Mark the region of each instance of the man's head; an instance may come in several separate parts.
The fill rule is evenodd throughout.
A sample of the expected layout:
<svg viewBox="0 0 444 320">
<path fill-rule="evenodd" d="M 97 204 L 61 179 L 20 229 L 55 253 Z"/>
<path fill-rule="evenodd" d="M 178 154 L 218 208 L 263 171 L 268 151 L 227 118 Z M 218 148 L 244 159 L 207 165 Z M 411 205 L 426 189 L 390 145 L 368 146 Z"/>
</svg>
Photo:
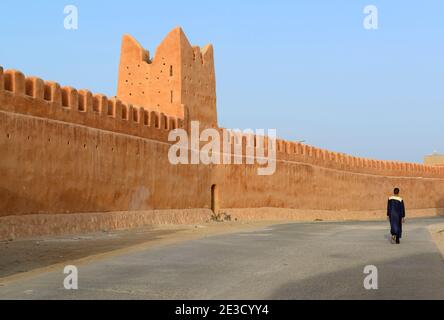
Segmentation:
<svg viewBox="0 0 444 320">
<path fill-rule="evenodd" d="M 400 189 L 399 188 L 395 188 L 394 190 L 394 194 L 397 195 L 399 195 L 400 191 Z"/>
</svg>

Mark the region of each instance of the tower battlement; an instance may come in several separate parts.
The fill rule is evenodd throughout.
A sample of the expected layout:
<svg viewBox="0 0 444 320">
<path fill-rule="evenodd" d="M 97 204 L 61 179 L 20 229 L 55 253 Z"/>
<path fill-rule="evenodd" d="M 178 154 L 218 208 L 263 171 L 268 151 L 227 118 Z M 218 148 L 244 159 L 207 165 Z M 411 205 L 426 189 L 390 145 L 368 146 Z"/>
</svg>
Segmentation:
<svg viewBox="0 0 444 320">
<path fill-rule="evenodd" d="M 167 115 L 179 118 L 199 121 L 203 127 L 217 127 L 216 94 L 213 49 L 212 45 L 208 45 L 202 48 L 191 45 L 181 28 L 174 28 L 166 37 L 158 47 L 153 58 L 150 57 L 149 51 L 145 49 L 130 35 L 123 35 L 119 71 L 117 97 L 127 103 L 143 106 L 154 106 L 156 111 L 165 113 Z"/>
</svg>

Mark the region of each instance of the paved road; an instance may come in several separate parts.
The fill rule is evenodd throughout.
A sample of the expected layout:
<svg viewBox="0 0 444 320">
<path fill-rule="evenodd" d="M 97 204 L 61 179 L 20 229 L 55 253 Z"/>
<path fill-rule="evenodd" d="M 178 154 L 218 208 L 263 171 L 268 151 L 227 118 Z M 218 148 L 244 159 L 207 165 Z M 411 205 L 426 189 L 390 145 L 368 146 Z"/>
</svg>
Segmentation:
<svg viewBox="0 0 444 320">
<path fill-rule="evenodd" d="M 428 233 L 427 225 L 444 222 L 442 218 L 431 219 L 409 220 L 405 228 L 405 238 L 400 245 L 391 245 L 387 238 L 387 224 L 382 222 L 310 223 L 295 223 L 275 226 L 253 232 L 244 232 L 195 240 L 160 248 L 143 250 L 92 262 L 79 266 L 79 288 L 76 292 L 63 289 L 63 275 L 62 270 L 37 275 L 30 279 L 17 281 L 0 287 L 0 298 L 45 299 L 348 299 L 444 299 L 444 261 Z M 365 265 L 375 265 L 378 269 L 378 290 L 367 291 L 363 287 Z"/>
</svg>

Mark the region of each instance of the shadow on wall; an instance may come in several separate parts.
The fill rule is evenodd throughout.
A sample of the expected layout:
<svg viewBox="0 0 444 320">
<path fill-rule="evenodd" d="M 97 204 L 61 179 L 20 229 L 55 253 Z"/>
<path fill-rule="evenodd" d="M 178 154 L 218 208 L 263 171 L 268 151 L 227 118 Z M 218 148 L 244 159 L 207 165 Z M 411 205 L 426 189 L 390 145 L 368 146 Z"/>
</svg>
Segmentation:
<svg viewBox="0 0 444 320">
<path fill-rule="evenodd" d="M 365 290 L 364 285 L 364 278 L 368 275 L 363 273 L 365 265 L 349 268 L 334 272 L 321 274 L 285 284 L 275 291 L 269 298 L 273 300 L 278 299 L 292 300 L 305 299 L 311 300 L 322 299 L 357 299 L 361 300 L 372 299 L 444 299 L 444 270 L 442 266 L 441 256 L 437 253 L 428 253 L 416 254 L 405 257 L 373 262 L 378 270 L 378 290 Z M 344 254 L 339 255 L 329 255 L 332 260 L 351 258 Z M 414 282 L 421 285 L 413 285 Z"/>
</svg>

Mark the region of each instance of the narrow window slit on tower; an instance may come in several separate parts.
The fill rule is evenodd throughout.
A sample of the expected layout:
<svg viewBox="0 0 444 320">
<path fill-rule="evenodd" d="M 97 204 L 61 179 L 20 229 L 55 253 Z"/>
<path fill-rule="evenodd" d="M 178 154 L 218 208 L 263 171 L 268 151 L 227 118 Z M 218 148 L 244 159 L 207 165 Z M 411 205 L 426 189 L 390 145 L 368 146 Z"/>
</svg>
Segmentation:
<svg viewBox="0 0 444 320">
<path fill-rule="evenodd" d="M 171 64 L 170 69 L 170 77 L 174 76 L 173 75 L 173 67 Z"/>
</svg>

